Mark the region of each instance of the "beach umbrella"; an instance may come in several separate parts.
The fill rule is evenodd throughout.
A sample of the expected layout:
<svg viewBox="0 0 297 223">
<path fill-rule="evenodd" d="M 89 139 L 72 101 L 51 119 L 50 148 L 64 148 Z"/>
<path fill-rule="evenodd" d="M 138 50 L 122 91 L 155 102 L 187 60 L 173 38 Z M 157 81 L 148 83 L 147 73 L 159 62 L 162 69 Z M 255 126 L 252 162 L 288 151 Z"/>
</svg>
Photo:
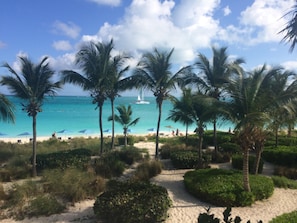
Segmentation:
<svg viewBox="0 0 297 223">
<path fill-rule="evenodd" d="M 102 132 L 108 133 L 112 130 L 109 129 L 107 129 Z"/>
<path fill-rule="evenodd" d="M 147 131 L 151 132 L 155 131 L 155 128 L 149 128 L 151 129 L 147 129 Z"/>
<path fill-rule="evenodd" d="M 0 136 L 6 136 L 7 134 L 0 132 Z"/>
<path fill-rule="evenodd" d="M 64 129 L 57 132 L 58 133 L 66 133 L 64 134 L 68 133 L 72 132 L 66 129 Z"/>
<path fill-rule="evenodd" d="M 24 132 L 17 135 L 18 136 L 28 136 L 32 134 L 28 132 Z"/>
<path fill-rule="evenodd" d="M 80 130 L 79 133 L 85 134 L 89 134 L 92 133 L 92 130 L 86 129 L 82 129 L 84 130 Z"/>
</svg>

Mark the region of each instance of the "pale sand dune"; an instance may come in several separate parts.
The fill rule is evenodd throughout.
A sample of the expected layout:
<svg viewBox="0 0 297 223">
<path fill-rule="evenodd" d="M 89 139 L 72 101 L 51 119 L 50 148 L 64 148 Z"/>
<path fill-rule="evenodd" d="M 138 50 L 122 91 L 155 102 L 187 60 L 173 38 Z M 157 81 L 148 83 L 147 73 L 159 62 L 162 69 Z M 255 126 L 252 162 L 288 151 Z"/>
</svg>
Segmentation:
<svg viewBox="0 0 297 223">
<path fill-rule="evenodd" d="M 206 208 L 207 208 L 211 205 L 200 201 L 187 193 L 183 184 L 183 179 L 184 173 L 188 170 L 163 170 L 161 174 L 151 180 L 151 181 L 168 189 L 169 195 L 173 202 L 173 206 L 169 209 L 169 217 L 166 223 L 197 223 L 197 220 L 199 213 L 204 213 Z M 245 223 L 247 220 L 251 220 L 251 223 L 256 223 L 259 219 L 266 223 L 273 218 L 282 214 L 297 210 L 297 190 L 275 188 L 273 195 L 268 199 L 264 201 L 258 201 L 250 207 L 246 207 L 232 208 L 232 215 L 233 219 L 238 214 L 242 219 Z M 26 219 L 22 221 L 15 221 L 11 219 L 2 220 L 0 223 L 13 223 L 17 222 L 28 223 L 40 223 L 38 222 L 50 223 L 54 222 L 61 223 L 75 222 L 94 223 L 96 222 L 92 208 L 93 208 L 94 200 L 89 200 L 80 202 L 69 208 L 67 212 L 62 214 L 45 217 Z M 141 142 L 134 145 L 137 146 L 135 147 L 148 149 L 151 156 L 154 156 L 155 148 L 155 144 L 148 142 Z M 222 219 L 222 214 L 225 208 L 211 207 L 211 213 L 217 217 Z"/>
</svg>

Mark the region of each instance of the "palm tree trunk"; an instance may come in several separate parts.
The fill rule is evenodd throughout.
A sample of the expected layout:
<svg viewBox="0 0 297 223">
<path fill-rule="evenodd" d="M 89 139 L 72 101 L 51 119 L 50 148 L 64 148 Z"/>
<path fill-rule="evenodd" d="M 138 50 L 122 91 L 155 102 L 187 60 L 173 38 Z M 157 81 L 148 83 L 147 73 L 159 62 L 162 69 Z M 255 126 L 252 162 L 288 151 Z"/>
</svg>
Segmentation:
<svg viewBox="0 0 297 223">
<path fill-rule="evenodd" d="M 103 131 L 102 116 L 102 107 L 104 106 L 100 105 L 99 108 L 99 121 L 100 137 L 100 155 L 104 154 L 103 153 Z"/>
<path fill-rule="evenodd" d="M 243 182 L 244 190 L 248 192 L 252 191 L 251 190 L 250 188 L 249 177 L 249 149 L 248 147 L 246 148 L 247 147 L 243 148 Z"/>
<path fill-rule="evenodd" d="M 111 149 L 114 149 L 115 145 L 115 141 L 114 137 L 115 139 L 114 132 L 115 128 L 114 113 L 114 99 L 111 99 L 111 103 L 112 117 L 112 130 L 111 145 Z"/>
<path fill-rule="evenodd" d="M 217 158 L 218 147 L 217 144 L 217 123 L 216 116 L 213 122 L 213 140 L 215 152 L 214 157 L 216 161 Z"/>
<path fill-rule="evenodd" d="M 32 176 L 35 177 L 37 176 L 36 161 L 36 148 L 37 144 L 36 139 L 36 115 L 33 115 L 32 117 L 33 121 L 32 125 L 33 131 L 33 137 L 32 154 Z"/>
<path fill-rule="evenodd" d="M 260 160 L 261 160 L 262 148 L 256 148 L 256 153 L 255 162 L 253 168 L 253 172 L 255 175 L 258 174 L 259 170 Z"/>
<path fill-rule="evenodd" d="M 278 127 L 276 127 L 275 132 L 275 147 L 279 146 L 278 145 Z"/>
<path fill-rule="evenodd" d="M 162 111 L 162 102 L 160 102 L 158 103 L 159 113 L 157 125 L 156 143 L 155 155 L 155 159 L 158 159 L 159 157 L 159 132 L 161 119 Z"/>
</svg>

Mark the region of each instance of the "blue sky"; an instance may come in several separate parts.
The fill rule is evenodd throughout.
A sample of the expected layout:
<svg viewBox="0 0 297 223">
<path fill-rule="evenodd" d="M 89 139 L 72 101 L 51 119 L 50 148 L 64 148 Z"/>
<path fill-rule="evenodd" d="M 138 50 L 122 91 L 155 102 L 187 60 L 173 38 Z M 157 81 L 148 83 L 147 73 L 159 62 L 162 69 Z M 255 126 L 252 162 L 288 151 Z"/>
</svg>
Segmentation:
<svg viewBox="0 0 297 223">
<path fill-rule="evenodd" d="M 211 57 L 211 46 L 227 46 L 229 55 L 233 57 L 242 57 L 246 60 L 245 68 L 249 70 L 265 63 L 271 65 L 283 65 L 286 69 L 297 70 L 296 51 L 289 53 L 289 46 L 279 42 L 283 37 L 278 33 L 284 26 L 288 18 L 281 17 L 294 5 L 295 0 L 166 0 L 43 0 L 1 0 L 0 27 L 0 63 L 7 62 L 17 70 L 19 69 L 18 56 L 27 55 L 33 62 L 38 63 L 44 55 L 49 57 L 52 68 L 58 72 L 64 69 L 74 69 L 74 57 L 81 44 L 87 41 L 101 41 L 106 42 L 113 38 L 117 52 L 126 52 L 134 56 L 129 63 L 134 66 L 144 51 L 151 50 L 155 47 L 163 49 L 175 49 L 172 60 L 175 69 L 187 65 L 193 64 L 199 52 Z M 58 93 L 62 95 L 76 95 L 87 94 L 77 87 L 67 85 Z M 7 70 L 0 68 L 0 76 L 9 74 Z M 6 94 L 10 92 L 1 85 L 0 92 Z M 135 94 L 135 92 L 129 92 L 124 95 Z"/>
</svg>

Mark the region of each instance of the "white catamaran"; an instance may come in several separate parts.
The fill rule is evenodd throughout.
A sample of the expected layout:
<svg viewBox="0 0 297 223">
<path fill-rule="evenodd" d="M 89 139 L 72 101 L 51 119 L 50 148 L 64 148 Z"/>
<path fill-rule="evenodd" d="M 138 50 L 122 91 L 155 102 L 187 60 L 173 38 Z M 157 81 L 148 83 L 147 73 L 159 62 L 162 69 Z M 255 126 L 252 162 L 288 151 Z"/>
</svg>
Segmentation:
<svg viewBox="0 0 297 223">
<path fill-rule="evenodd" d="M 144 98 L 144 94 L 142 89 L 141 89 L 138 95 L 137 102 L 136 100 L 135 104 L 150 104 L 150 102 L 149 101 L 145 101 Z"/>
</svg>

